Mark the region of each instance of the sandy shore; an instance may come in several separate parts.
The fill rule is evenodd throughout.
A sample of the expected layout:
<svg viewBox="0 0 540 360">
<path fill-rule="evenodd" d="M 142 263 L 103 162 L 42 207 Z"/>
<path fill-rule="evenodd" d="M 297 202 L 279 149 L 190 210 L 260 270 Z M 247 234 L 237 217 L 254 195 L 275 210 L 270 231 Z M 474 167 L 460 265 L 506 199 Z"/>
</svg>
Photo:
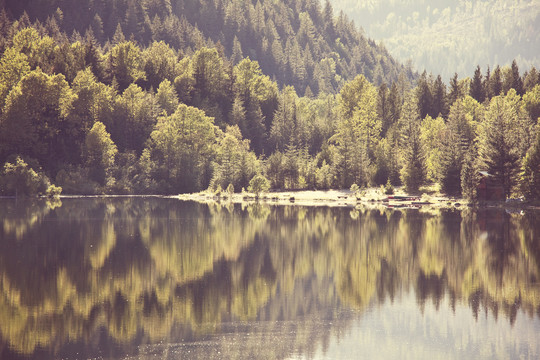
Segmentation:
<svg viewBox="0 0 540 360">
<path fill-rule="evenodd" d="M 279 191 L 263 193 L 257 201 L 254 194 L 245 193 L 241 194 L 237 193 L 230 197 L 228 194 L 219 196 L 209 192 L 205 192 L 190 194 L 182 194 L 175 197 L 184 200 L 188 200 L 202 202 L 213 202 L 217 201 L 238 203 L 259 201 L 260 203 L 284 205 L 317 206 L 330 206 L 353 207 L 360 205 L 367 207 L 379 208 L 382 207 L 393 208 L 446 207 L 462 207 L 468 204 L 462 199 L 451 199 L 446 197 L 434 195 L 429 195 L 409 196 L 399 189 L 397 190 L 395 195 L 386 195 L 378 188 L 363 190 L 360 194 L 355 194 L 348 190 L 329 190 L 323 191 L 319 190 L 313 191 L 308 190 L 304 191 Z"/>
</svg>

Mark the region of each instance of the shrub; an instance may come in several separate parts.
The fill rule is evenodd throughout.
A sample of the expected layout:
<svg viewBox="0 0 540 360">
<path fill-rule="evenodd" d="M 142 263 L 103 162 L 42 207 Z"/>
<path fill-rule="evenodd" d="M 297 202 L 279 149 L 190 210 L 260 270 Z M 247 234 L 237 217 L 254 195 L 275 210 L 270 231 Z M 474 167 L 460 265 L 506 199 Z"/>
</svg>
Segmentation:
<svg viewBox="0 0 540 360">
<path fill-rule="evenodd" d="M 270 187 L 269 182 L 267 178 L 260 174 L 255 176 L 250 180 L 250 181 L 248 190 L 256 195 L 256 198 L 259 198 L 259 195 L 263 192 L 267 191 Z"/>
<path fill-rule="evenodd" d="M 390 180 L 389 178 L 385 186 L 384 187 L 384 193 L 387 195 L 393 195 L 395 191 L 393 186 Z"/>
</svg>

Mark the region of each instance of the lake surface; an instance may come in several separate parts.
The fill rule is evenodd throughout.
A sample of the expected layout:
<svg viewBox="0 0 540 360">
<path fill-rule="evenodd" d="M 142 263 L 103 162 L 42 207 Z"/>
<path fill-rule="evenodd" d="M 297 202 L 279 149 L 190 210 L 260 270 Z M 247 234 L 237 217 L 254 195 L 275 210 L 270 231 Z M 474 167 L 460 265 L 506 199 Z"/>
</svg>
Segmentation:
<svg viewBox="0 0 540 360">
<path fill-rule="evenodd" d="M 0 199 L 0 359 L 318 359 L 519 359 L 540 359 L 540 212 L 526 211 L 512 213 L 502 210 L 360 210 L 348 208 L 251 205 L 203 204 L 161 198 L 92 198 L 33 201 Z"/>
</svg>

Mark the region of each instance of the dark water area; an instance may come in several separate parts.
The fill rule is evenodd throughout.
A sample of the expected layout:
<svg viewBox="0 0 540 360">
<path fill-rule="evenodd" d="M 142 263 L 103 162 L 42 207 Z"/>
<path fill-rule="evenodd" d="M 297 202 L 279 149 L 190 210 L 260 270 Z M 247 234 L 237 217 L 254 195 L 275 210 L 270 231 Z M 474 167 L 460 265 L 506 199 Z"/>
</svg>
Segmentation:
<svg viewBox="0 0 540 360">
<path fill-rule="evenodd" d="M 387 359 L 498 359 L 540 359 L 540 212 L 490 209 L 466 210 L 404 210 L 226 204 L 201 204 L 161 198 L 90 198 L 49 201 L 0 199 L 0 359 Z"/>
</svg>

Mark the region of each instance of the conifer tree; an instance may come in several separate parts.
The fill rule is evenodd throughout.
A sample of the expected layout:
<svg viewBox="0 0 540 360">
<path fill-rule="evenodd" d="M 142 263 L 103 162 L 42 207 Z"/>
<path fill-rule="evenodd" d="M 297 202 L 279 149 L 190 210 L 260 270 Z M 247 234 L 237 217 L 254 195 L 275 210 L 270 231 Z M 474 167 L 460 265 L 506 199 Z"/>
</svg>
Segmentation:
<svg viewBox="0 0 540 360">
<path fill-rule="evenodd" d="M 480 66 L 477 66 L 470 87 L 470 93 L 469 91 L 470 96 L 477 100 L 479 103 L 483 103 L 486 97 Z"/>
<path fill-rule="evenodd" d="M 536 139 L 533 145 L 529 150 L 526 155 L 523 162 L 521 174 L 521 190 L 523 194 L 527 199 L 536 201 L 540 200 L 540 127 L 537 127 L 536 132 Z"/>
<path fill-rule="evenodd" d="M 434 83 L 433 88 L 433 100 L 431 114 L 432 117 L 442 116 L 444 118 L 448 117 L 448 111 L 447 100 L 446 87 L 442 81 L 441 77 L 442 76 L 438 75 Z"/>
<path fill-rule="evenodd" d="M 479 157 L 482 169 L 487 171 L 497 179 L 503 187 L 505 196 L 509 197 L 517 183 L 518 177 L 520 153 L 520 148 L 519 125 L 517 119 L 513 116 L 509 105 L 504 96 L 497 96 L 492 99 L 486 113 L 486 118 L 482 126 L 479 138 Z"/>
<path fill-rule="evenodd" d="M 429 82 L 426 71 L 424 71 L 418 80 L 416 90 L 417 108 L 421 119 L 424 119 L 427 115 L 432 113 L 432 106 L 433 100 Z M 436 117 L 436 115 L 431 117 Z"/>
<path fill-rule="evenodd" d="M 450 90 L 448 96 L 448 104 L 450 108 L 455 102 L 458 98 L 462 97 L 463 94 L 461 94 L 458 77 L 459 76 L 456 72 L 450 81 Z"/>
<path fill-rule="evenodd" d="M 401 172 L 401 179 L 407 191 L 413 193 L 417 192 L 422 184 L 424 184 L 426 176 L 425 161 L 425 157 L 420 135 L 420 125 L 421 121 L 413 94 L 409 94 L 403 106 L 402 113 L 400 120 L 400 127 L 402 132 L 401 143 L 403 166 Z"/>
<path fill-rule="evenodd" d="M 499 66 L 496 66 L 491 77 L 490 76 L 489 91 L 489 96 L 490 98 L 495 97 L 500 95 L 503 89 L 502 76 L 501 70 Z"/>
</svg>

